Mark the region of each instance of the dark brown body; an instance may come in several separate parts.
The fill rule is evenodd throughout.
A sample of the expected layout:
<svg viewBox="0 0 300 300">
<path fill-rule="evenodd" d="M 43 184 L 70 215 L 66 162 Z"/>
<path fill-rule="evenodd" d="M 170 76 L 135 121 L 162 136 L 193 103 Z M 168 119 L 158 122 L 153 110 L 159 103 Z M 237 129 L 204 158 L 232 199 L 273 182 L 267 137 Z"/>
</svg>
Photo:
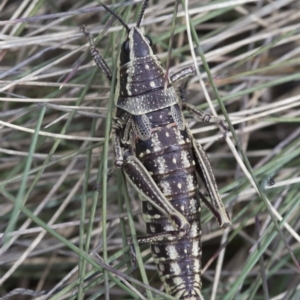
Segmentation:
<svg viewBox="0 0 300 300">
<path fill-rule="evenodd" d="M 214 202 L 211 207 L 220 206 L 225 211 L 217 191 L 215 180 L 205 153 L 196 142 L 186 126 L 186 122 L 182 114 L 182 102 L 176 93 L 160 62 L 153 53 L 148 39 L 141 33 L 140 29 L 133 27 L 128 34 L 128 38 L 122 46 L 118 73 L 115 103 L 117 107 L 115 118 L 116 141 L 115 145 L 116 157 L 116 165 L 122 167 L 127 179 L 144 198 L 142 205 L 148 236 L 138 239 L 139 243 L 149 243 L 158 272 L 167 293 L 179 299 L 192 300 L 198 300 L 203 299 L 201 295 L 201 242 L 200 205 L 196 171 L 201 175 Z M 220 219 L 220 223 L 229 221 L 225 212 L 225 217 Z"/>
<path fill-rule="evenodd" d="M 160 277 L 165 287 L 166 293 L 183 300 L 202 300 L 201 289 L 201 241 L 200 204 L 197 180 L 197 173 L 202 178 L 211 200 L 205 202 L 218 219 L 220 226 L 224 228 L 230 225 L 230 221 L 218 193 L 216 182 L 206 155 L 201 146 L 197 144 L 187 127 L 182 113 L 183 107 L 199 117 L 206 122 L 210 122 L 212 117 L 194 107 L 183 103 L 176 93 L 172 85 L 180 77 L 193 74 L 193 69 L 184 70 L 170 80 L 160 62 L 153 52 L 150 39 L 143 34 L 139 27 L 147 2 L 145 0 L 137 26 L 130 28 L 116 15 L 105 6 L 123 25 L 128 33 L 127 40 L 122 44 L 117 73 L 117 84 L 115 92 L 115 102 L 116 108 L 112 134 L 114 139 L 115 165 L 121 167 L 128 181 L 143 198 L 142 207 L 147 230 L 148 236 L 138 238 L 138 242 L 150 244 L 153 257 Z M 111 79 L 111 72 L 105 62 L 99 55 L 91 40 L 91 52 L 97 64 L 105 73 L 107 77 Z M 205 199 L 202 194 L 201 199 Z"/>
</svg>

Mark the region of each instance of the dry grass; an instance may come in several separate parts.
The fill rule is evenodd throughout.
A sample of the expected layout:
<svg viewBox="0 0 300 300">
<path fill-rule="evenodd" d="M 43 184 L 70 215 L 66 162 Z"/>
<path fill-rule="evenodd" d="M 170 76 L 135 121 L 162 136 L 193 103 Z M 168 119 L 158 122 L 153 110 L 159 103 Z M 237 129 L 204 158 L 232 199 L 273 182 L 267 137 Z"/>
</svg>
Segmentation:
<svg viewBox="0 0 300 300">
<path fill-rule="evenodd" d="M 97 11 L 67 16 L 57 15 L 54 19 L 38 20 L 5 25 L 0 22 L 0 219 L 0 234 L 2 241 L 0 252 L 0 298 L 19 287 L 21 293 L 8 299 L 30 299 L 23 293 L 33 291 L 46 291 L 41 298 L 34 292 L 35 299 L 106 299 L 124 299 L 174 299 L 154 292 L 161 287 L 147 244 L 137 249 L 138 270 L 131 273 L 130 252 L 125 237 L 146 234 L 138 197 L 130 187 L 128 193 L 121 173 L 115 173 L 107 184 L 107 170 L 114 165 L 109 135 L 113 94 L 113 88 L 105 77 L 95 66 L 89 54 L 87 41 L 78 27 L 85 23 L 98 40 L 97 47 L 113 70 L 116 66 L 116 57 L 124 32 L 118 22 L 110 23 L 110 16 L 106 11 Z M 226 142 L 220 141 L 221 132 L 214 126 L 205 126 L 189 117 L 189 124 L 198 140 L 208 152 L 224 202 L 232 217 L 233 226 L 224 231 L 218 228 L 216 221 L 207 209 L 203 209 L 203 295 L 205 299 L 227 300 L 232 299 L 300 299 L 300 275 L 296 259 L 300 257 L 299 181 L 300 151 L 299 125 L 300 120 L 299 59 L 300 46 L 299 41 L 300 5 L 298 0 L 259 0 L 207 1 L 191 0 L 185 4 L 189 9 L 189 15 L 181 2 L 177 16 L 169 72 L 173 73 L 180 69 L 193 64 L 193 49 L 204 83 L 202 89 L 200 76 L 193 77 L 189 84 L 186 96 L 188 102 L 208 111 L 214 108 L 218 114 L 230 119 L 232 124 Z M 3 1 L 0 5 L 0 21 L 73 11 L 82 8 L 99 6 L 97 2 L 85 1 Z M 168 47 L 175 1 L 151 1 L 143 22 L 145 30 L 152 38 L 156 52 L 166 66 L 168 58 Z M 127 6 L 122 5 L 114 9 L 130 24 L 134 24 L 140 8 L 129 1 Z M 202 50 L 208 65 L 201 60 Z M 192 21 L 187 29 L 187 17 Z M 153 291 L 145 287 L 148 283 Z"/>
</svg>

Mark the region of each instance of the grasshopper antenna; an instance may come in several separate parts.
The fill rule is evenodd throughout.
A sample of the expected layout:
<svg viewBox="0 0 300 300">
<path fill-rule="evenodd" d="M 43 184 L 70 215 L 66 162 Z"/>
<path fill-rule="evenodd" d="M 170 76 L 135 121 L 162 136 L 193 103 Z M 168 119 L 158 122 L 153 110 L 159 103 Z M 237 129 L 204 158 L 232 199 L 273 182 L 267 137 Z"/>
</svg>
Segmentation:
<svg viewBox="0 0 300 300">
<path fill-rule="evenodd" d="M 104 10 L 106 10 L 117 19 L 119 20 L 119 21 L 124 27 L 127 31 L 129 34 L 130 28 L 128 26 L 120 16 L 119 16 L 112 10 L 104 4 L 102 4 L 100 5 L 106 9 Z"/>
<path fill-rule="evenodd" d="M 143 17 L 144 15 L 144 13 L 147 7 L 149 0 L 145 0 L 142 7 L 137 23 L 136 22 L 136 27 L 139 28 Z"/>
</svg>

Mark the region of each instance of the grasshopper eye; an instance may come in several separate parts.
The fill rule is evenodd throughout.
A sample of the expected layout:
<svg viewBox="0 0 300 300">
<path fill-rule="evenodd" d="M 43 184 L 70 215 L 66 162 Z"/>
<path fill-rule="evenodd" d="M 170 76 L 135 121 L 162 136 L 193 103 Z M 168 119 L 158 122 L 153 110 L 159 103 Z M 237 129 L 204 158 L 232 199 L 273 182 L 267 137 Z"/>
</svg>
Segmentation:
<svg viewBox="0 0 300 300">
<path fill-rule="evenodd" d="M 128 39 L 124 41 L 121 48 L 120 59 L 121 65 L 123 65 L 129 62 L 130 60 L 130 43 L 129 39 Z"/>
<path fill-rule="evenodd" d="M 122 49 L 123 51 L 128 53 L 130 51 L 129 40 L 128 38 L 124 43 L 123 42 Z"/>
<path fill-rule="evenodd" d="M 150 46 L 151 48 L 153 44 L 151 38 L 149 36 L 145 35 L 145 38 L 148 43 Z"/>
</svg>

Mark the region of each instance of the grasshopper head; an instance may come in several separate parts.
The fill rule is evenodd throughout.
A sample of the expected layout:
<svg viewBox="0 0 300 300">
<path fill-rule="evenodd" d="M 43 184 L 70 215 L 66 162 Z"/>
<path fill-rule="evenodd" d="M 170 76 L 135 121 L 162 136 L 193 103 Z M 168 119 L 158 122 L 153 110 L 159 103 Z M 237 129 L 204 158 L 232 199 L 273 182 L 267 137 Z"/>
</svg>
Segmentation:
<svg viewBox="0 0 300 300">
<path fill-rule="evenodd" d="M 123 65 L 137 58 L 142 58 L 144 57 L 153 55 L 153 52 L 151 47 L 152 43 L 151 39 L 147 36 L 143 34 L 142 30 L 136 27 L 132 27 L 129 32 L 128 34 L 128 38 L 126 40 L 122 45 L 120 56 L 120 65 Z"/>
<path fill-rule="evenodd" d="M 140 26 L 143 16 L 149 0 L 145 0 L 142 7 L 138 20 L 135 26 L 130 29 L 128 25 L 124 21 L 124 20 L 113 11 L 105 5 L 101 4 L 104 8 L 120 22 L 127 31 L 128 35 L 127 39 L 123 44 L 121 50 L 120 58 L 120 62 L 121 66 L 137 58 L 145 57 L 146 56 L 153 55 L 153 52 L 151 48 L 152 43 L 149 37 L 148 37 L 141 31 Z"/>
</svg>

